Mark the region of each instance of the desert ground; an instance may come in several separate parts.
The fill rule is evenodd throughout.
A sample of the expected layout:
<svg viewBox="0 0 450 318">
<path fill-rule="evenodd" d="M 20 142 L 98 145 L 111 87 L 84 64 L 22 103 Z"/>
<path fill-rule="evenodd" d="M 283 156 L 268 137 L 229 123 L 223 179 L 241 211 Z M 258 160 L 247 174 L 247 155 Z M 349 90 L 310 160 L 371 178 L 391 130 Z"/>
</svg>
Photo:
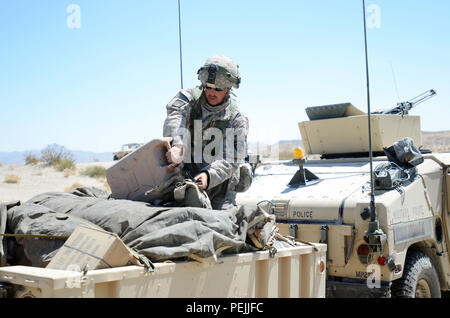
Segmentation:
<svg viewBox="0 0 450 318">
<path fill-rule="evenodd" d="M 111 162 L 100 162 L 80 163 L 76 164 L 76 169 L 68 171 L 59 171 L 42 163 L 34 164 L 20 164 L 0 165 L 0 203 L 19 200 L 23 203 L 35 196 L 47 192 L 62 192 L 71 190 L 80 186 L 91 186 L 106 190 L 110 190 L 105 177 L 92 177 L 80 174 L 87 168 L 98 166 L 107 168 L 114 164 L 112 160 Z"/>
</svg>

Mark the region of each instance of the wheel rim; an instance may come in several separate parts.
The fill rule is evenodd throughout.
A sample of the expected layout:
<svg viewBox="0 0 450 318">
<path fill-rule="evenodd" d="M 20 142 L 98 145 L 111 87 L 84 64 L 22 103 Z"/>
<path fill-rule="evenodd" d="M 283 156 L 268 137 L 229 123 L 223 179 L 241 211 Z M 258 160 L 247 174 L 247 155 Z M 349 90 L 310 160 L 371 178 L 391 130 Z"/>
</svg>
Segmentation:
<svg viewBox="0 0 450 318">
<path fill-rule="evenodd" d="M 429 285 L 427 281 L 423 279 L 422 279 L 417 283 L 416 290 L 416 298 L 431 298 L 431 291 Z"/>
</svg>

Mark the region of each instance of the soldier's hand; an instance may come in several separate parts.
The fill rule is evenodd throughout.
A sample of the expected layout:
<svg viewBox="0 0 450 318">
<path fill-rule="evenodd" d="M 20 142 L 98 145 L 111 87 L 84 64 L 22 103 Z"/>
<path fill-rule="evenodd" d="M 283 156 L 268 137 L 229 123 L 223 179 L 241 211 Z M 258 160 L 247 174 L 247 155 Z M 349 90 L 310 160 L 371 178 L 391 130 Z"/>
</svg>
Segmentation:
<svg viewBox="0 0 450 318">
<path fill-rule="evenodd" d="M 192 179 L 196 182 L 199 181 L 200 184 L 198 186 L 200 190 L 205 190 L 208 186 L 208 177 L 207 173 L 203 172 L 201 173 Z"/>
<path fill-rule="evenodd" d="M 181 146 L 172 146 L 166 153 L 166 157 L 169 163 L 174 165 L 178 165 L 182 162 L 183 158 L 183 147 Z"/>
</svg>

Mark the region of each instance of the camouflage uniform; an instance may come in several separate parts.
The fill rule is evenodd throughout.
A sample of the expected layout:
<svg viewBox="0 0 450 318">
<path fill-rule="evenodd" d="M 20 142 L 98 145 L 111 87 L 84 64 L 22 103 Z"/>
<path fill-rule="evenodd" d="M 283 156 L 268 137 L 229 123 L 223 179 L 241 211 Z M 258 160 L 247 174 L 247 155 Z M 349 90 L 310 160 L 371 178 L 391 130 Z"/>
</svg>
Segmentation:
<svg viewBox="0 0 450 318">
<path fill-rule="evenodd" d="M 236 188 L 240 178 L 240 168 L 244 161 L 247 149 L 248 119 L 239 111 L 234 100 L 228 95 L 222 104 L 214 106 L 209 105 L 202 88 L 206 85 L 205 73 L 199 69 L 199 77 L 203 85 L 193 89 L 181 89 L 167 106 L 167 117 L 164 124 L 163 137 L 173 137 L 173 145 L 185 145 L 183 173 L 192 178 L 202 172 L 207 172 L 209 183 L 206 191 L 211 201 L 213 209 L 226 209 L 235 205 Z M 219 149 L 205 150 L 206 146 L 211 143 L 211 139 L 203 137 L 201 147 L 201 157 L 198 158 L 200 151 L 196 152 L 194 140 L 201 138 L 195 134 L 194 121 L 198 121 L 196 127 L 200 128 L 200 120 L 202 136 L 211 128 L 215 128 L 222 132 L 223 144 L 222 155 L 214 153 Z M 213 85 L 218 88 L 239 87 L 228 81 L 219 72 Z M 231 127 L 234 138 L 227 148 L 227 131 Z M 204 152 L 213 155 L 214 160 L 208 162 L 203 156 Z M 185 137 L 186 132 L 190 132 L 190 139 Z"/>
</svg>

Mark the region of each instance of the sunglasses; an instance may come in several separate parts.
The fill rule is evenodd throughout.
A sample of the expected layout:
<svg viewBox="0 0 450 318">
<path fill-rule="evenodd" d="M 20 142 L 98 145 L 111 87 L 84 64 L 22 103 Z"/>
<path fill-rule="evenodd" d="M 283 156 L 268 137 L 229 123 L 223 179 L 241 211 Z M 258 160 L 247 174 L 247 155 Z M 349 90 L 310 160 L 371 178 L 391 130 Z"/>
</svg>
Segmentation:
<svg viewBox="0 0 450 318">
<path fill-rule="evenodd" d="M 221 92 L 225 90 L 226 89 L 219 88 L 205 87 L 205 89 L 209 90 L 213 89 L 218 92 Z"/>
</svg>

